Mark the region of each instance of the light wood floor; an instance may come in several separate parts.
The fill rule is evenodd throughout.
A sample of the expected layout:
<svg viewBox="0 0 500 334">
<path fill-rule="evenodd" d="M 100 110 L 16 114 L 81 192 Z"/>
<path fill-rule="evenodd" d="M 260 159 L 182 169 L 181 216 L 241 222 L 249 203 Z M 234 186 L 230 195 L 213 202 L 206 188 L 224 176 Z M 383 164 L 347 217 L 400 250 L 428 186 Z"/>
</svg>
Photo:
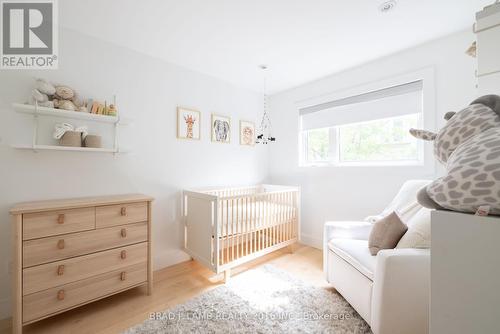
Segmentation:
<svg viewBox="0 0 500 334">
<path fill-rule="evenodd" d="M 154 292 L 152 296 L 147 296 L 144 288 L 140 287 L 64 313 L 25 327 L 23 333 L 70 333 L 74 334 L 87 333 L 118 333 L 145 320 L 151 312 L 160 312 L 170 308 L 223 283 L 223 275 L 216 275 L 195 261 L 189 261 L 154 272 Z M 268 263 L 291 273 L 300 279 L 314 285 L 331 289 L 323 278 L 322 267 L 322 251 L 313 248 L 299 245 L 293 245 L 294 250 L 291 254 L 288 249 L 279 250 L 247 264 L 242 265 L 232 270 L 232 277 L 249 269 Z M 0 333 L 10 333 L 10 319 L 0 320 Z"/>
</svg>

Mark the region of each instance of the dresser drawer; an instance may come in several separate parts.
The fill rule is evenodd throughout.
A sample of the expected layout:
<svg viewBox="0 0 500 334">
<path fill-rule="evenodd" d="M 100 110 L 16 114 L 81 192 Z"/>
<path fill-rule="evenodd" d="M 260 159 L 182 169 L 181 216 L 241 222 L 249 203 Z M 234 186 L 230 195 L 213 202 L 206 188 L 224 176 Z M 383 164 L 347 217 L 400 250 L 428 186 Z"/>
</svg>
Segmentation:
<svg viewBox="0 0 500 334">
<path fill-rule="evenodd" d="M 137 285 L 147 282 L 147 262 L 130 266 L 125 268 L 79 281 L 28 295 L 23 297 L 23 323 L 27 323 L 38 319 L 100 298 Z"/>
<path fill-rule="evenodd" d="M 29 267 L 42 264 L 79 256 L 128 245 L 143 242 L 148 240 L 148 222 L 140 223 L 94 230 L 69 234 L 53 237 L 31 240 L 23 242 L 23 268 Z"/>
<path fill-rule="evenodd" d="M 141 202 L 139 203 L 132 203 L 120 205 L 102 206 L 96 208 L 96 226 L 99 228 L 119 225 L 142 222 L 148 220 L 148 202 Z"/>
<path fill-rule="evenodd" d="M 146 262 L 148 255 L 148 244 L 145 242 L 139 244 L 123 247 L 83 256 L 27 268 L 23 270 L 23 295 L 27 295 L 36 292 L 70 283 L 76 281 L 89 278 L 97 275 L 116 270 L 132 265 Z"/>
<path fill-rule="evenodd" d="M 23 217 L 23 240 L 33 239 L 38 238 L 63 234 L 95 229 L 95 208 L 83 208 L 81 209 L 62 210 L 45 212 L 24 214 Z"/>
</svg>

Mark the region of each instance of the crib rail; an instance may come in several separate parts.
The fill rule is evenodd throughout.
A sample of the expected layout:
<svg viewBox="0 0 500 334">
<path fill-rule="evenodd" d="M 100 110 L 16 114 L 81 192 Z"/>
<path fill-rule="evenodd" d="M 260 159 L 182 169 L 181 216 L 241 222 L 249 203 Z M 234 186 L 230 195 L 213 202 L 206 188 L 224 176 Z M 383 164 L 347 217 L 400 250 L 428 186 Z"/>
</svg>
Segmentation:
<svg viewBox="0 0 500 334">
<path fill-rule="evenodd" d="M 263 192 L 263 186 L 259 185 L 258 186 L 244 187 L 227 188 L 215 189 L 203 190 L 202 192 L 206 194 L 212 195 L 220 197 L 241 196 L 251 195 L 256 194 Z"/>
<path fill-rule="evenodd" d="M 219 215 L 218 224 L 219 253 L 218 263 L 222 266 L 252 254 L 256 254 L 264 250 L 297 238 L 298 206 L 298 190 L 283 190 L 266 193 L 253 194 L 248 196 L 238 195 L 220 198 L 218 202 L 218 211 Z"/>
</svg>

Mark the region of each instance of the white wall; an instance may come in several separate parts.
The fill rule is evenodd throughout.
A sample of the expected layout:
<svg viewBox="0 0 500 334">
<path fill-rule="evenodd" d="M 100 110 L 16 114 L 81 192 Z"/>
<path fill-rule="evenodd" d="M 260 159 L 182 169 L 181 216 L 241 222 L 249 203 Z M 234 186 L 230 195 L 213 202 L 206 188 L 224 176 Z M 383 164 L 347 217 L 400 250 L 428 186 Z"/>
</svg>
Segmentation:
<svg viewBox="0 0 500 334">
<path fill-rule="evenodd" d="M 361 219 L 367 215 L 379 213 L 395 194 L 400 186 L 405 180 L 415 178 L 433 178 L 437 172 L 428 172 L 422 167 L 298 167 L 299 158 L 298 143 L 299 134 L 297 105 L 302 101 L 328 94 L 415 71 L 431 66 L 435 69 L 436 103 L 437 113 L 435 122 L 441 127 L 444 122 L 441 117 L 448 111 L 462 109 L 477 97 L 474 59 L 466 55 L 465 51 L 474 39 L 472 32 L 462 32 L 364 65 L 290 90 L 271 97 L 269 103 L 274 132 L 277 142 L 270 147 L 269 158 L 271 183 L 294 184 L 302 186 L 302 241 L 313 246 L 321 247 L 322 227 L 324 222 L 330 220 L 352 220 Z"/>
<path fill-rule="evenodd" d="M 154 262 L 156 269 L 187 259 L 186 253 L 181 252 L 180 191 L 187 187 L 251 184 L 264 181 L 267 174 L 267 149 L 259 146 L 251 147 L 239 146 L 238 129 L 240 119 L 258 121 L 262 111 L 262 100 L 259 94 L 241 89 L 216 79 L 119 47 L 65 29 L 61 33 L 59 71 L 0 71 L 0 311 L 0 319 L 9 314 L 10 279 L 8 273 L 10 258 L 10 223 L 8 210 L 16 202 L 72 197 L 141 192 L 156 197 L 153 208 Z M 117 94 L 119 111 L 124 115 L 135 119 L 134 125 L 128 132 L 128 141 L 136 143 L 133 154 L 116 156 L 99 153 L 57 152 L 38 152 L 14 150 L 8 146 L 20 142 L 29 144 L 30 117 L 15 113 L 10 107 L 11 102 L 24 102 L 33 87 L 33 77 L 42 77 L 74 87 L 84 95 L 105 98 Z M 176 109 L 178 105 L 196 108 L 202 112 L 202 141 L 182 141 L 176 139 Z M 212 143 L 209 137 L 211 111 L 232 116 L 233 131 L 231 145 Z"/>
</svg>

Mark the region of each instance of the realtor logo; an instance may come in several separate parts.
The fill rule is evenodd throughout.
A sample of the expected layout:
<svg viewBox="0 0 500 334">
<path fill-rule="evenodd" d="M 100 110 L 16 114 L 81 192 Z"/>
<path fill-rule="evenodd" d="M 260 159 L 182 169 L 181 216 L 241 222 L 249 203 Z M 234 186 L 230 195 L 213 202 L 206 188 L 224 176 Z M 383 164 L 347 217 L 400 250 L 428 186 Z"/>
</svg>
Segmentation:
<svg viewBox="0 0 500 334">
<path fill-rule="evenodd" d="M 1 56 L 0 69 L 57 69 L 58 62 L 57 47 L 57 11 L 56 0 L 33 0 L 29 1 L 15 0 L 0 0 L 1 20 Z"/>
</svg>

